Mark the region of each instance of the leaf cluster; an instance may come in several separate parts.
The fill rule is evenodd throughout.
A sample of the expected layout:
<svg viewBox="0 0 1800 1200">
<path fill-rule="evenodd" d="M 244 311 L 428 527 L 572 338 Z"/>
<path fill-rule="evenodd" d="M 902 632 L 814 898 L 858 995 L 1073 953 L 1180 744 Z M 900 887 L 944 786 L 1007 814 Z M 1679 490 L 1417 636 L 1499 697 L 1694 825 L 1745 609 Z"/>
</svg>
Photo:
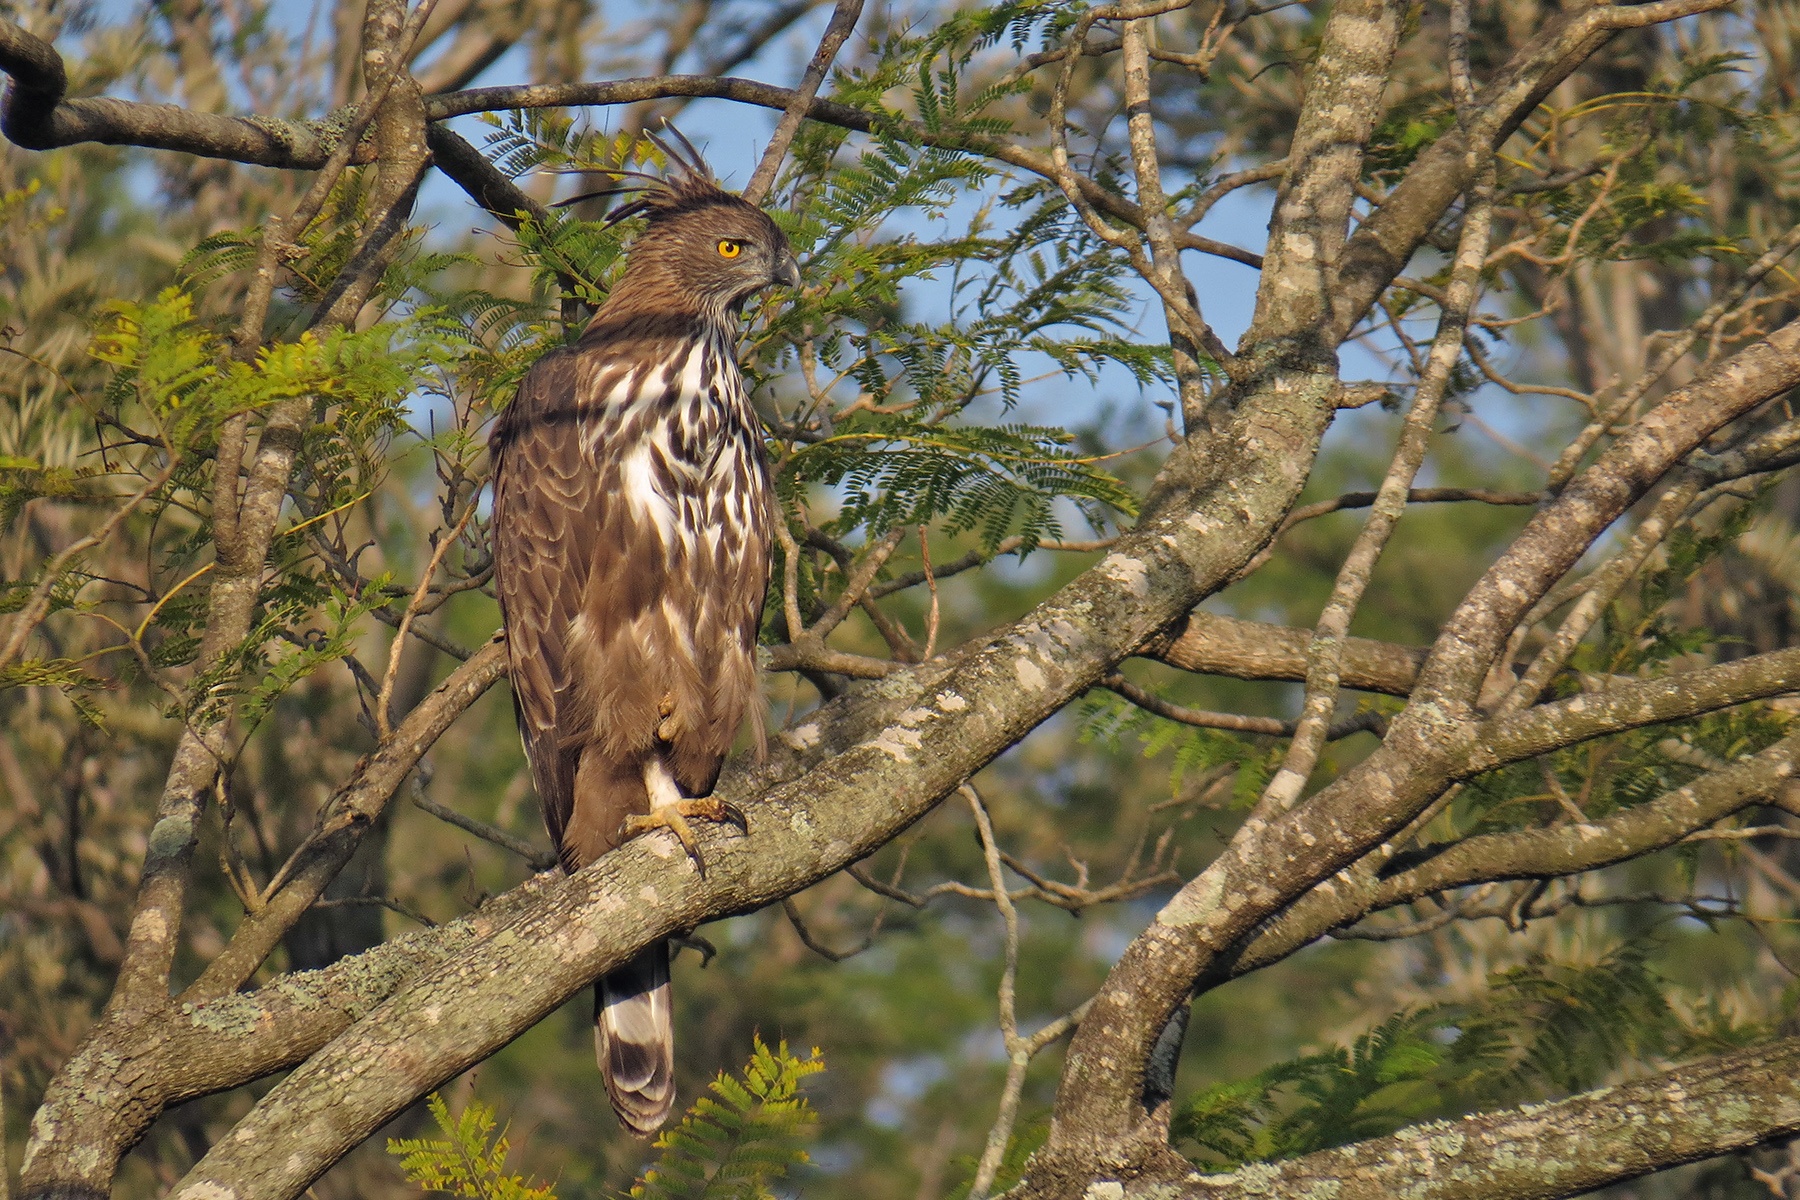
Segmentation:
<svg viewBox="0 0 1800 1200">
<path fill-rule="evenodd" d="M 800 1143 L 817 1122 L 817 1114 L 800 1088 L 804 1080 L 826 1069 L 823 1059 L 816 1047 L 806 1059 L 791 1054 L 784 1040 L 772 1048 L 756 1035 L 751 1056 L 739 1076 L 723 1072 L 708 1086 L 712 1094 L 698 1098 L 677 1126 L 664 1131 L 656 1140 L 659 1158 L 630 1189 L 631 1200 L 774 1200 L 773 1186 L 785 1179 L 793 1168 L 810 1160 Z"/>
<path fill-rule="evenodd" d="M 548 1185 L 537 1184 L 528 1177 L 507 1172 L 506 1163 L 511 1147 L 504 1128 L 497 1133 L 494 1109 L 473 1099 L 459 1114 L 452 1115 L 439 1093 L 433 1093 L 427 1100 L 428 1108 L 445 1138 L 389 1139 L 386 1145 L 387 1153 L 397 1159 L 408 1181 L 429 1192 L 489 1200 L 554 1200 L 554 1190 Z"/>
</svg>

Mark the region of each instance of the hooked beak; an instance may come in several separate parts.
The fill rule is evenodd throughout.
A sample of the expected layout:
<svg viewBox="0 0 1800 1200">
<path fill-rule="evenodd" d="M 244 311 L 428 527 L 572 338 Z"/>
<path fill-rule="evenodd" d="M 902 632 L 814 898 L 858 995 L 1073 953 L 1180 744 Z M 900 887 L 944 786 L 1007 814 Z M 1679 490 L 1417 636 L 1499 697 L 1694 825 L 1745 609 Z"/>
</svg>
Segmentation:
<svg viewBox="0 0 1800 1200">
<path fill-rule="evenodd" d="M 801 283 L 801 277 L 796 259 L 790 253 L 784 255 L 775 267 L 772 276 L 771 282 L 793 288 L 799 287 Z"/>
</svg>

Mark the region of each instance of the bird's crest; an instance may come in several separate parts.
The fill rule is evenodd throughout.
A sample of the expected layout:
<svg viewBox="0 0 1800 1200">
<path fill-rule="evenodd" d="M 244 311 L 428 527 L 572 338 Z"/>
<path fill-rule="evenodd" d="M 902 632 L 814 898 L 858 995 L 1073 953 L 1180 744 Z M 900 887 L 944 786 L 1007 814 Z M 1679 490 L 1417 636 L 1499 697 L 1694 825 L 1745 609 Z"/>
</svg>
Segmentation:
<svg viewBox="0 0 1800 1200">
<path fill-rule="evenodd" d="M 717 204 L 743 203 L 737 195 L 723 190 L 698 149 L 671 122 L 664 121 L 664 131 L 675 143 L 646 130 L 643 136 L 662 153 L 666 166 L 661 174 L 621 167 L 610 170 L 624 181 L 614 186 L 558 202 L 556 207 L 563 207 L 598 197 L 628 195 L 635 197 L 607 213 L 603 222 L 613 224 L 642 215 L 653 224 L 676 215 Z"/>
</svg>

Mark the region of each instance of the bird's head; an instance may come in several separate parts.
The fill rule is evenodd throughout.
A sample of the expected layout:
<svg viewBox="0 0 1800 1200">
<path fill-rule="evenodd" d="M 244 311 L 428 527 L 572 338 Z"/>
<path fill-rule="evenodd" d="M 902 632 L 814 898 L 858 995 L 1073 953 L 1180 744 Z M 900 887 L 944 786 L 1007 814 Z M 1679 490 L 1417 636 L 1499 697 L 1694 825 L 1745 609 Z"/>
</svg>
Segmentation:
<svg viewBox="0 0 1800 1200">
<path fill-rule="evenodd" d="M 630 247 L 622 289 L 673 289 L 677 297 L 694 300 L 703 311 L 737 313 L 752 294 L 774 285 L 797 287 L 801 281 L 797 261 L 784 233 L 765 212 L 721 188 L 692 147 L 681 138 L 685 155 L 665 146 L 670 167 L 665 177 L 644 182 L 633 200 L 610 215 L 612 221 L 642 214 L 648 225 Z"/>
</svg>

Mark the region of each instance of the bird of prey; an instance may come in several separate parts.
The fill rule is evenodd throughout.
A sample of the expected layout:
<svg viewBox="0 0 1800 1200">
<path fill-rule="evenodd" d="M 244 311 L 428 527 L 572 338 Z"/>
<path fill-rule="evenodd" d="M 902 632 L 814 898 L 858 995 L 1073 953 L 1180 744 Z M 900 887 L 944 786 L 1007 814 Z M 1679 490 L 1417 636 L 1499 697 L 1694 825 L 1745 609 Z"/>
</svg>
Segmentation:
<svg viewBox="0 0 1800 1200">
<path fill-rule="evenodd" d="M 762 737 L 754 651 L 767 585 L 774 503 L 760 423 L 746 393 L 736 354 L 743 304 L 770 285 L 798 286 L 798 264 L 782 231 L 764 212 L 721 188 L 685 138 L 663 177 L 632 185 L 637 195 L 609 218 L 645 217 L 620 278 L 575 345 L 551 350 L 533 365 L 493 431 L 495 580 L 507 637 L 517 720 L 546 823 L 565 870 L 574 872 L 633 837 L 659 827 L 673 832 L 703 873 L 689 820 L 745 822 L 737 809 L 709 796 L 747 711 Z M 611 1102 L 624 1126 L 643 1136 L 663 1125 L 675 1102 L 668 946 L 659 942 L 597 984 L 595 1049 Z"/>
</svg>

